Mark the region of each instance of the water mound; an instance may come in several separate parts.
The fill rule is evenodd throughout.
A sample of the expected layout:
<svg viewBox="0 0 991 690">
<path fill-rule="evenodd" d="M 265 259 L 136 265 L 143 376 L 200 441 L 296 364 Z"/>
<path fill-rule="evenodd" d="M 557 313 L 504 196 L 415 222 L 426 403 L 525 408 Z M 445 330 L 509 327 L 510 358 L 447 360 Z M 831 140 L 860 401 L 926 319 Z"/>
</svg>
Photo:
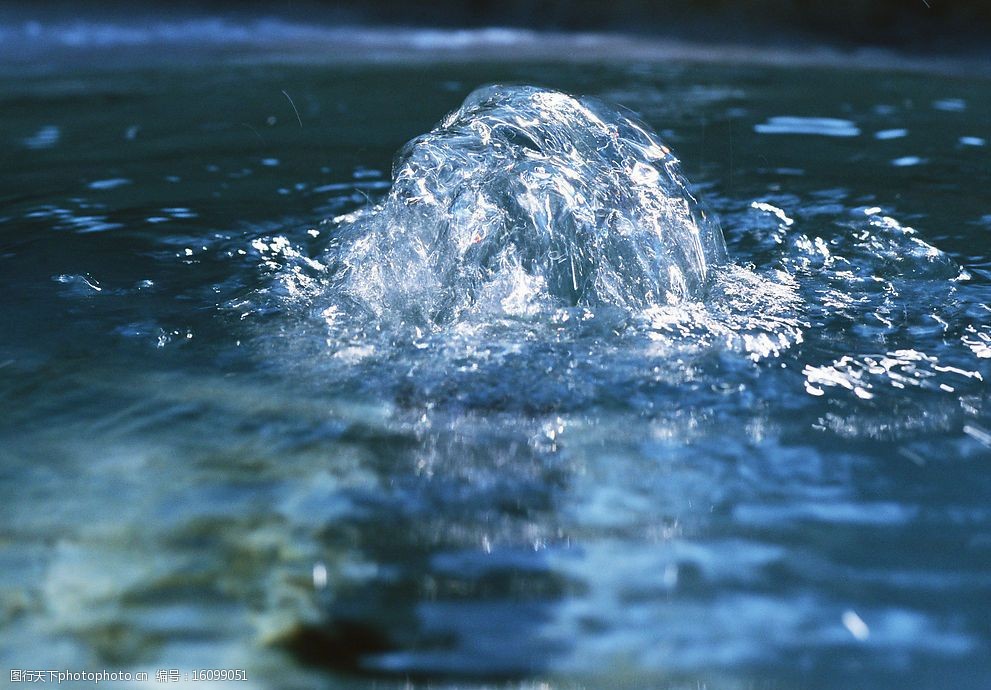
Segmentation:
<svg viewBox="0 0 991 690">
<path fill-rule="evenodd" d="M 282 314 L 279 329 L 259 320 L 264 356 L 299 364 L 301 375 L 329 382 L 338 390 L 398 401 L 404 409 L 570 410 L 596 405 L 647 405 L 670 386 L 719 386 L 727 370 L 713 371 L 707 384 L 694 364 L 730 351 L 729 365 L 744 374 L 753 362 L 778 357 L 803 340 L 806 325 L 796 279 L 785 269 L 761 272 L 730 263 L 719 223 L 693 195 L 673 153 L 645 126 L 599 102 L 532 87 L 480 88 L 433 130 L 409 142 L 396 158 L 391 189 L 379 203 L 335 220 L 316 246 L 306 249 L 281 236 L 255 239 L 247 256 L 272 276 L 262 289 L 231 304 L 241 316 Z"/>
<path fill-rule="evenodd" d="M 647 126 L 600 102 L 530 86 L 488 86 L 475 91 L 431 131 L 408 142 L 396 157 L 391 191 L 378 205 L 340 219 L 328 255 L 336 295 L 376 317 L 397 316 L 411 322 L 442 323 L 454 321 L 470 310 L 525 312 L 538 306 L 617 307 L 632 311 L 699 298 L 704 293 L 713 265 L 725 261 L 725 245 L 718 221 L 704 210 L 693 195 L 674 155 Z"/>
</svg>

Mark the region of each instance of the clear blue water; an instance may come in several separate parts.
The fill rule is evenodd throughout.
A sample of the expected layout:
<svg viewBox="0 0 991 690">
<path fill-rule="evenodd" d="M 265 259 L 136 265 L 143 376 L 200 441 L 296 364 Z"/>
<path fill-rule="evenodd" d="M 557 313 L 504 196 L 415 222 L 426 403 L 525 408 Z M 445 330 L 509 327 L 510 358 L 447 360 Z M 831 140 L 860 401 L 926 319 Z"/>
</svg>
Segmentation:
<svg viewBox="0 0 991 690">
<path fill-rule="evenodd" d="M 177 60 L 117 40 L 101 60 L 81 59 L 69 44 L 27 65 L 7 52 L 0 73 L 4 139 L 0 200 L 0 440 L 0 660 L 11 669 L 245 668 L 251 688 L 455 687 L 572 688 L 982 688 L 991 681 L 991 365 L 991 205 L 988 198 L 991 84 L 980 79 L 926 73 L 642 60 L 473 62 L 436 52 L 444 37 L 428 34 L 419 60 L 344 60 L 272 49 L 175 48 Z M 393 155 L 404 142 L 428 130 L 478 85 L 493 82 L 534 83 L 623 105 L 639 114 L 678 155 L 695 191 L 719 217 L 729 256 L 703 298 L 627 312 L 528 302 L 532 284 L 499 296 L 501 308 L 423 325 L 391 308 L 360 321 L 337 319 L 329 262 L 342 226 L 326 220 L 357 211 L 388 193 Z"/>
</svg>

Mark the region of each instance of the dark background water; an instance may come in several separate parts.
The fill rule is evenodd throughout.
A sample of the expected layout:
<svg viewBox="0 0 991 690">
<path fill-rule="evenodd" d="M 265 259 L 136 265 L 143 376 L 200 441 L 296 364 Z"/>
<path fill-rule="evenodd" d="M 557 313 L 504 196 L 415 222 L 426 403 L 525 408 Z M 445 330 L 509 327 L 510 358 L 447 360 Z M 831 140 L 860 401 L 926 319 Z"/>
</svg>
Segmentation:
<svg viewBox="0 0 991 690">
<path fill-rule="evenodd" d="M 6 3 L 0 14 L 8 23 L 29 19 L 63 22 L 84 19 L 105 19 L 138 21 L 191 16 L 241 18 L 271 17 L 312 24 L 462 27 L 504 26 L 559 31 L 607 31 L 645 34 L 700 41 L 733 41 L 766 45 L 806 45 L 810 42 L 835 44 L 851 47 L 869 45 L 924 52 L 987 52 L 986 38 L 991 30 L 991 6 L 986 2 L 951 2 L 947 0 L 703 0 L 695 2 L 672 0 L 618 0 L 606 4 L 592 0 L 474 0 L 463 2 L 447 0 L 425 4 L 394 0 L 248 0 L 240 3 L 221 0 L 164 2 L 105 0 L 86 2 L 57 0 L 46 3 Z"/>
<path fill-rule="evenodd" d="M 599 44 L 511 31 L 344 30 L 293 23 L 221 22 L 185 15 L 149 26 L 105 16 L 79 23 L 5 24 L 0 103 L 4 125 L 0 187 L 0 526 L 0 657 L 7 668 L 127 669 L 243 668 L 252 688 L 435 687 L 602 688 L 713 687 L 986 687 L 991 676 L 991 523 L 989 369 L 991 87 L 975 63 L 907 62 L 888 53 L 869 69 L 835 52 L 793 68 L 794 53 L 694 51 L 661 58 L 619 35 Z M 721 217 L 731 255 L 741 268 L 705 310 L 656 315 L 650 335 L 610 328 L 509 330 L 513 344 L 497 333 L 442 330 L 422 342 L 363 334 L 352 342 L 328 339 L 321 296 L 307 287 L 333 233 L 321 220 L 356 209 L 386 191 L 394 150 L 430 127 L 479 83 L 533 82 L 620 103 L 638 112 L 680 154 L 686 174 Z"/>
</svg>

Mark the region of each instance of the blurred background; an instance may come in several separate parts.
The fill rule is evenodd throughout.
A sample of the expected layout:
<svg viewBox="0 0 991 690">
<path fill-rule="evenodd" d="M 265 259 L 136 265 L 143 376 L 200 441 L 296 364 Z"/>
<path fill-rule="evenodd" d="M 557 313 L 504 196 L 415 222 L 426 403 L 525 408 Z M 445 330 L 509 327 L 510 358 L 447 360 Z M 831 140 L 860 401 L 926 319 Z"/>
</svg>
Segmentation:
<svg viewBox="0 0 991 690">
<path fill-rule="evenodd" d="M 907 51 L 951 53 L 985 51 L 991 20 L 991 1 L 977 0 L 969 2 L 941 0 L 693 0 L 611 0 L 441 0 L 429 3 L 415 3 L 404 0 L 283 0 L 142 2 L 107 0 L 99 2 L 6 2 L 0 10 L 2 29 L 9 32 L 24 20 L 66 22 L 99 18 L 162 19 L 204 16 L 238 19 L 263 17 L 328 25 L 388 25 L 454 27 L 502 26 L 553 31 L 622 32 L 698 41 L 735 42 L 793 46 L 812 42 L 840 47 L 881 46 Z"/>
</svg>

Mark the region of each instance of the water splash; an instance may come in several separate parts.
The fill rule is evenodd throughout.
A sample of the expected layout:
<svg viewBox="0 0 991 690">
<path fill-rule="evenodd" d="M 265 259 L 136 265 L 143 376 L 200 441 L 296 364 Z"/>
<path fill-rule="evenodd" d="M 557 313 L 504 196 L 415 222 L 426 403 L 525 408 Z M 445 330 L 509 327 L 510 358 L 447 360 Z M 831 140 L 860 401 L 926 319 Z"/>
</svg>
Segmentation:
<svg viewBox="0 0 991 690">
<path fill-rule="evenodd" d="M 308 233 L 316 242 L 307 249 L 282 236 L 256 238 L 243 254 L 270 275 L 265 288 L 229 302 L 241 322 L 277 312 L 290 319 L 276 331 L 259 321 L 265 357 L 293 363 L 344 389 L 398 399 L 403 406 L 451 404 L 458 408 L 569 409 L 613 399 L 615 391 L 645 391 L 633 404 L 652 399 L 663 389 L 698 377 L 688 363 L 720 351 L 735 353 L 729 366 L 747 368 L 754 362 L 778 356 L 803 340 L 805 324 L 796 281 L 787 269 L 756 271 L 729 262 L 720 225 L 693 194 L 673 154 L 648 127 L 599 102 L 532 87 L 486 87 L 475 92 L 432 131 L 408 143 L 396 158 L 391 189 L 379 203 L 330 221 Z"/>
<path fill-rule="evenodd" d="M 703 295 L 713 266 L 726 260 L 725 247 L 718 221 L 708 214 L 693 195 L 674 155 L 647 126 L 597 101 L 530 86 L 479 88 L 430 132 L 409 142 L 396 158 L 393 186 L 381 204 L 339 219 L 335 242 L 329 251 L 336 289 L 354 304 L 382 319 L 394 314 L 423 325 L 450 322 L 479 307 L 515 314 L 531 312 L 538 303 L 547 306 L 617 307 L 632 310 L 696 299 Z"/>
<path fill-rule="evenodd" d="M 299 328 L 284 330 L 298 354 L 290 359 L 329 368 L 329 379 L 402 400 L 404 405 L 448 403 L 470 408 L 569 409 L 612 399 L 612 390 L 641 391 L 636 404 L 647 404 L 668 386 L 710 385 L 719 390 L 725 373 L 699 364 L 718 351 L 734 352 L 729 365 L 739 381 L 749 380 L 748 363 L 778 358 L 812 337 L 829 355 L 796 362 L 795 391 L 810 396 L 854 398 L 860 406 L 909 385 L 936 396 L 972 390 L 984 374 L 958 358 L 936 360 L 911 342 L 953 319 L 937 307 L 921 308 L 923 296 L 937 289 L 950 296 L 964 275 L 953 260 L 878 207 L 850 209 L 827 193 L 828 204 L 810 205 L 785 197 L 751 201 L 743 216 L 728 216 L 738 231 L 734 246 L 758 245 L 757 268 L 730 263 L 718 221 L 695 199 L 670 150 L 646 127 L 599 103 L 533 87 L 487 87 L 477 91 L 433 130 L 404 146 L 396 161 L 391 189 L 380 203 L 332 221 L 314 235 L 327 238 L 314 254 L 281 237 L 256 239 L 251 246 L 274 279 L 265 293 L 236 304 L 241 313 L 282 311 L 298 319 Z M 963 336 L 970 350 L 983 352 L 982 331 Z M 885 345 L 863 353 L 858 338 L 872 338 Z M 915 347 L 920 357 L 909 361 L 900 355 Z"/>
</svg>

